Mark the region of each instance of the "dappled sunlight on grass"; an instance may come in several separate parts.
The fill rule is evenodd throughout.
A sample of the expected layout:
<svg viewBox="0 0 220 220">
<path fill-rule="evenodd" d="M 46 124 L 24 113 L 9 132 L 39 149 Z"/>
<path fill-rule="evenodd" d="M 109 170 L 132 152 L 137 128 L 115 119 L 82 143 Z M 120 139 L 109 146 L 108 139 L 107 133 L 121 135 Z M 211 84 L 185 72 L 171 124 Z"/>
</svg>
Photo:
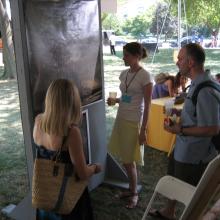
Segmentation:
<svg viewBox="0 0 220 220">
<path fill-rule="evenodd" d="M 205 50 L 206 52 L 206 58 L 205 67 L 211 70 L 211 74 L 215 74 L 220 73 L 220 49 L 207 49 Z"/>
<path fill-rule="evenodd" d="M 18 94 L 17 83 L 15 80 L 2 80 L 0 83 L 0 166 L 0 209 L 5 206 L 11 203 L 17 204 L 27 194 L 28 188 L 25 152 Z M 92 199 L 96 220 L 121 220 L 125 219 L 130 220 L 136 220 L 141 219 L 142 215 L 151 195 L 156 183 L 161 176 L 165 175 L 167 168 L 167 154 L 145 146 L 145 154 L 144 156 L 145 166 L 140 168 L 139 176 L 141 180 L 142 188 L 140 195 L 140 199 L 137 208 L 133 210 L 127 210 L 125 207 L 125 201 L 121 200 L 113 200 L 113 196 L 120 189 L 108 187 L 104 185 L 101 186 L 91 192 Z M 109 91 L 116 91 L 120 97 L 119 84 L 119 76 L 122 70 L 126 69 L 122 57 L 122 51 L 118 50 L 116 56 L 110 55 L 107 47 L 103 57 L 104 61 L 104 73 L 105 99 L 107 99 Z M 178 70 L 173 60 L 173 49 L 161 49 L 156 54 L 153 64 L 152 59 L 153 54 L 149 55 L 148 59 L 143 61 L 143 66 L 153 75 L 163 72 L 168 72 L 172 74 L 176 74 Z M 211 69 L 212 74 L 220 72 L 220 50 L 206 50 L 207 57 L 206 68 Z M 118 105 L 114 106 L 109 106 L 105 105 L 106 112 L 107 144 L 108 142 L 117 112 Z M 160 199 L 156 202 L 156 206 L 160 206 L 164 201 Z M 0 213 L 0 219 L 5 219 L 3 218 Z"/>
<path fill-rule="evenodd" d="M 107 140 L 108 142 L 111 133 L 114 122 L 116 116 L 117 110 L 118 107 L 116 106 L 110 106 L 106 105 L 106 116 L 107 114 L 106 120 L 106 124 L 107 136 Z"/>
<path fill-rule="evenodd" d="M 209 52 L 216 55 L 217 54 L 219 54 L 220 56 L 220 49 L 216 50 L 218 49 L 211 50 L 214 52 L 210 52 L 212 51 Z M 206 50 L 206 53 L 209 53 L 208 50 Z"/>
<path fill-rule="evenodd" d="M 10 113 L 3 112 L 2 114 L 1 112 L 1 116 L 0 120 L 1 122 L 6 121 L 5 118 L 6 117 L 10 116 Z"/>
<path fill-rule="evenodd" d="M 18 89 L 16 80 L 2 80 L 0 83 L 0 152 L 1 150 L 0 159 L 0 174 L 1 178 L 0 185 L 0 209 L 9 204 L 12 203 L 16 204 L 22 200 L 26 194 L 28 190 L 27 173 L 25 153 L 23 134 L 21 123 L 20 108 L 18 94 Z M 2 219 L 1 214 L 0 219 Z"/>
</svg>

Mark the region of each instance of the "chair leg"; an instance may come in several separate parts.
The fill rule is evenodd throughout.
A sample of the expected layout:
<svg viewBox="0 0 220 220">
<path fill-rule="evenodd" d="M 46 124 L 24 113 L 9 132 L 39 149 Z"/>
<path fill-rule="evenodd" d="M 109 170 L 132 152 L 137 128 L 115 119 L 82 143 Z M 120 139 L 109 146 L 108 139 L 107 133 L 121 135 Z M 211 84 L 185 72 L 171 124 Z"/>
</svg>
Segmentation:
<svg viewBox="0 0 220 220">
<path fill-rule="evenodd" d="M 146 218 L 151 207 L 151 205 L 153 202 L 155 198 L 156 194 L 156 192 L 154 192 L 150 200 L 146 209 L 142 218 L 142 220 L 146 220 L 144 219 Z"/>
</svg>

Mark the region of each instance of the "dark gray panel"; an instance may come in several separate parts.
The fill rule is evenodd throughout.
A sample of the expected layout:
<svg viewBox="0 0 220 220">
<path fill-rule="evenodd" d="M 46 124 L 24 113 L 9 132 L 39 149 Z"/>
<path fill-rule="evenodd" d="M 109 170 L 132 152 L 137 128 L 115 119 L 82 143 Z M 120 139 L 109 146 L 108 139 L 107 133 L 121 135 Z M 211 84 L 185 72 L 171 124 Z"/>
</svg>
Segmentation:
<svg viewBox="0 0 220 220">
<path fill-rule="evenodd" d="M 78 87 L 81 95 L 83 105 L 91 103 L 102 98 L 102 88 L 100 50 L 99 15 L 97 0 L 83 1 L 66 0 L 58 2 L 47 1 L 29 1 L 25 2 L 25 17 L 26 21 L 28 45 L 29 67 L 31 84 L 33 99 L 33 106 L 35 114 L 42 111 L 45 93 L 51 81 L 58 78 L 66 78 L 74 80 Z"/>
</svg>

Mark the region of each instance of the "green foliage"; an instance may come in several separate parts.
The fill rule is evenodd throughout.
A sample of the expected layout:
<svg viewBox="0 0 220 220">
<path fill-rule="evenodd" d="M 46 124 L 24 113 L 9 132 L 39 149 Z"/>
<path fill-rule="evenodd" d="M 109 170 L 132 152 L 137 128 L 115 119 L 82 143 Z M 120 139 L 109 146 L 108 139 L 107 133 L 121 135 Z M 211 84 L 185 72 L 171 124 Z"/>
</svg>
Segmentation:
<svg viewBox="0 0 220 220">
<path fill-rule="evenodd" d="M 127 3 L 127 0 L 117 0 L 117 4 L 119 5 L 123 5 Z"/>
<path fill-rule="evenodd" d="M 162 30 L 162 34 L 165 34 L 165 39 L 167 39 L 167 37 L 172 37 L 177 31 L 177 21 L 176 17 L 172 16 L 171 15 L 168 4 L 164 3 L 159 3 L 155 11 L 150 30 L 150 32 L 158 36 L 161 32 L 161 28 Z M 164 27 L 163 25 L 164 23 Z"/>
<path fill-rule="evenodd" d="M 211 31 L 207 26 L 203 24 L 197 25 L 192 25 L 188 24 L 188 36 L 189 35 L 194 35 L 194 34 L 198 36 L 201 35 L 207 38 L 208 37 L 210 37 L 211 33 Z M 183 32 L 183 37 L 186 36 L 187 36 L 187 33 L 185 32 Z"/>
<path fill-rule="evenodd" d="M 145 36 L 148 32 L 152 18 L 152 14 L 149 14 L 150 10 L 149 11 L 149 12 L 141 14 L 126 20 L 124 24 L 123 25 L 122 30 L 126 33 L 130 33 L 132 36 L 137 37 Z"/>
<path fill-rule="evenodd" d="M 208 28 L 212 29 L 216 29 L 219 30 L 220 26 L 220 0 L 192 0 L 186 0 L 186 11 L 188 23 L 192 25 L 198 25 L 205 24 Z M 174 13 L 177 17 L 177 8 L 178 0 L 172 0 L 172 13 Z"/>
<path fill-rule="evenodd" d="M 101 18 L 102 24 L 102 28 L 108 30 L 114 30 L 117 35 L 119 35 L 123 34 L 122 31 L 121 21 L 118 18 L 115 14 L 106 13 L 102 13 Z"/>
<path fill-rule="evenodd" d="M 103 12 L 102 14 L 101 12 L 101 22 L 102 22 L 107 18 L 108 14 L 108 13 Z"/>
<path fill-rule="evenodd" d="M 204 1 L 199 0 L 201 1 L 188 1 L 188 8 L 187 6 L 188 11 L 187 15 L 188 15 L 190 23 L 195 24 L 201 23 L 205 23 L 209 28 L 215 29 L 219 29 L 220 23 L 220 0 L 207 1 L 203 0 Z M 192 9 L 195 11 L 192 13 Z M 195 15 L 193 17 L 192 14 Z M 190 13 L 191 10 L 191 14 Z"/>
</svg>

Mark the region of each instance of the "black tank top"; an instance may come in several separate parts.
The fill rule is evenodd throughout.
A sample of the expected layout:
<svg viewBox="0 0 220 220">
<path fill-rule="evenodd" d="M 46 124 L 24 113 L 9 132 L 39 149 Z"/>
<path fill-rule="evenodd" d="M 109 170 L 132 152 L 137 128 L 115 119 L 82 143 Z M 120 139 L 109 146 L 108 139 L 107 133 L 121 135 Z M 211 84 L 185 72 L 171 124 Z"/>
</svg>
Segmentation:
<svg viewBox="0 0 220 220">
<path fill-rule="evenodd" d="M 39 158 L 49 159 L 53 159 L 57 152 L 58 151 L 50 150 L 46 149 L 44 146 L 40 146 L 36 145 L 36 157 Z M 65 150 L 63 151 L 61 151 L 59 159 L 60 159 L 60 162 L 71 163 L 72 163 L 69 153 L 69 151 Z"/>
</svg>

